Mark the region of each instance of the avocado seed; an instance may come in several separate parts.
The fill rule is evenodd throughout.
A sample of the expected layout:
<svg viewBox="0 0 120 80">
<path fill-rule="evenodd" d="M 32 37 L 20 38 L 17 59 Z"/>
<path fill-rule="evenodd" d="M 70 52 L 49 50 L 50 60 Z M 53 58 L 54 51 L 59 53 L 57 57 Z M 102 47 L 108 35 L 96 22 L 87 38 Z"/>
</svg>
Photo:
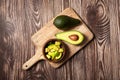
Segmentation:
<svg viewBox="0 0 120 80">
<path fill-rule="evenodd" d="M 72 35 L 70 35 L 69 38 L 74 41 L 77 41 L 79 39 L 78 35 L 74 34 Z"/>
</svg>

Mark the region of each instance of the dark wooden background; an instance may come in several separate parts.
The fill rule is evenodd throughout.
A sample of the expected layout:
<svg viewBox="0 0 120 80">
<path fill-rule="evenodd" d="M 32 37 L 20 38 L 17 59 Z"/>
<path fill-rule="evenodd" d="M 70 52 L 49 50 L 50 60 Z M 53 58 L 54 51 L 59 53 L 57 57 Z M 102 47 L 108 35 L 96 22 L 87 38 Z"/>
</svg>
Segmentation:
<svg viewBox="0 0 120 80">
<path fill-rule="evenodd" d="M 118 0 L 0 0 L 0 80 L 120 80 L 120 1 Z M 67 7 L 71 7 L 76 10 L 76 11 L 82 18 L 93 32 L 95 36 L 95 37 L 92 42 L 81 50 L 61 67 L 57 69 L 52 68 L 48 63 L 44 61 L 40 62 L 32 67 L 31 69 L 27 71 L 23 71 L 22 68 L 22 64 L 34 55 L 35 51 L 35 48 L 31 42 L 31 36 L 40 29 L 42 28 L 42 26 Z"/>
</svg>

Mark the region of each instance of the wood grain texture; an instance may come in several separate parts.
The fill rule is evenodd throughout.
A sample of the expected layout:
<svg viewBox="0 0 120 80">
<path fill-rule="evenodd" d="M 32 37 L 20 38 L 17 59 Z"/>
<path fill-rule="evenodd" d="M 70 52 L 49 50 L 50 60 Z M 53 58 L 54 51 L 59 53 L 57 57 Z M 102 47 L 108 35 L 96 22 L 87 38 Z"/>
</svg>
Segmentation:
<svg viewBox="0 0 120 80">
<path fill-rule="evenodd" d="M 120 1 L 118 0 L 0 0 L 0 80 L 119 80 L 120 78 L 120 58 L 119 60 L 120 54 Z M 94 40 L 88 45 L 81 50 L 61 67 L 57 69 L 52 68 L 48 63 L 44 61 L 40 62 L 33 67 L 29 70 L 27 71 L 23 71 L 22 68 L 22 64 L 34 55 L 35 51 L 35 48 L 30 39 L 32 35 L 40 29 L 50 20 L 59 13 L 67 7 L 71 7 L 76 10 L 76 11 L 82 18 L 93 32 L 95 36 Z"/>
</svg>

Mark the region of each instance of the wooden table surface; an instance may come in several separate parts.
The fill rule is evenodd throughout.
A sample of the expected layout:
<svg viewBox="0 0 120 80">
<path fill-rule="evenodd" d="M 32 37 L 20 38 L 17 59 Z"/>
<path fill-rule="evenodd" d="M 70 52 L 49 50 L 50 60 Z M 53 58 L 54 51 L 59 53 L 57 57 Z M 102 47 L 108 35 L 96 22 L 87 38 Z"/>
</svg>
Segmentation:
<svg viewBox="0 0 120 80">
<path fill-rule="evenodd" d="M 0 80 L 120 80 L 120 47 L 120 1 L 118 0 L 0 0 Z M 24 62 L 31 58 L 34 55 L 35 51 L 35 47 L 32 43 L 31 40 L 31 36 L 40 29 L 50 20 L 62 11 L 68 7 L 70 7 L 74 9 L 81 17 L 86 23 L 93 33 L 94 33 L 95 37 L 88 45 L 81 50 L 77 52 L 77 54 L 67 61 L 64 65 L 57 69 L 55 69 L 49 65 L 49 63 L 44 61 L 40 62 L 39 62 L 33 66 L 30 70 L 26 71 L 22 70 L 22 66 Z"/>
</svg>

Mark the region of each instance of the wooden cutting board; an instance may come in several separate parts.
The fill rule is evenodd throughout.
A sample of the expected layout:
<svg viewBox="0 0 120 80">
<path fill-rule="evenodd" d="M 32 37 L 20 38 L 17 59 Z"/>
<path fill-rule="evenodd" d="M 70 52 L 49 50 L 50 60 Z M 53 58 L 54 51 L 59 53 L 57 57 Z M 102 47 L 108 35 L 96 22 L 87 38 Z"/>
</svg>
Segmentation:
<svg viewBox="0 0 120 80">
<path fill-rule="evenodd" d="M 66 61 L 70 58 L 79 50 L 83 48 L 86 44 L 92 40 L 93 36 L 93 35 L 92 33 L 81 19 L 74 11 L 73 9 L 69 8 L 66 9 L 58 15 L 64 15 L 71 16 L 71 17 L 79 19 L 82 23 L 81 25 L 80 23 L 80 25 L 73 28 L 72 30 L 76 30 L 81 32 L 85 36 L 85 40 L 84 41 L 81 45 L 77 46 L 69 44 L 70 43 L 65 42 L 67 45 L 69 49 L 69 52 L 67 56 L 62 62 L 56 63 L 49 62 L 51 65 L 52 66 L 55 68 L 59 67 L 60 66 Z M 57 29 L 53 24 L 53 22 L 54 18 L 50 21 L 41 29 L 32 36 L 32 41 L 36 47 L 36 54 L 40 55 L 42 56 L 43 52 L 42 54 L 42 49 L 46 41 L 50 39 L 55 38 L 55 34 L 62 31 L 62 30 Z"/>
</svg>

